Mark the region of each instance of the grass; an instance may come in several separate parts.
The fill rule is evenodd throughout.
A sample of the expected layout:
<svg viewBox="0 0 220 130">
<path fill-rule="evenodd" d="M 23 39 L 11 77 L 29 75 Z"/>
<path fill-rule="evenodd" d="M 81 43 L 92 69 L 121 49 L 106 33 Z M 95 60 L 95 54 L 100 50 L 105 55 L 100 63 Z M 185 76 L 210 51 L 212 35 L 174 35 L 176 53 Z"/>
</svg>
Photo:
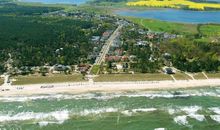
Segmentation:
<svg viewBox="0 0 220 130">
<path fill-rule="evenodd" d="M 18 85 L 33 84 L 49 83 L 67 82 L 75 82 L 84 81 L 83 78 L 83 76 L 78 74 L 74 75 L 64 75 L 60 74 L 62 75 L 45 76 L 21 76 L 15 77 L 16 81 L 13 82 L 13 85 Z"/>
<path fill-rule="evenodd" d="M 157 73 L 155 74 L 111 74 L 101 75 L 93 80 L 95 80 L 95 81 L 99 82 L 116 81 L 114 82 L 121 81 L 153 81 L 168 80 L 172 80 L 172 78 L 168 75 L 166 75 L 161 73 Z"/>
<path fill-rule="evenodd" d="M 213 78 L 220 78 L 220 72 L 218 73 L 206 73 L 207 75 L 210 79 Z"/>
<path fill-rule="evenodd" d="M 93 65 L 91 72 L 91 74 L 95 74 L 94 75 L 98 74 L 100 67 L 99 65 Z"/>
<path fill-rule="evenodd" d="M 168 22 L 156 20 L 150 19 L 136 18 L 132 17 L 128 17 L 128 19 L 135 23 L 143 26 L 144 27 L 148 28 L 153 31 L 166 32 L 173 33 L 190 34 L 194 34 L 198 33 L 197 29 L 197 25 L 196 24 L 192 24 L 176 23 Z"/>
<path fill-rule="evenodd" d="M 199 30 L 201 34 L 209 37 L 219 37 L 220 35 L 220 24 L 204 24 L 206 25 L 201 25 L 199 26 Z"/>
<path fill-rule="evenodd" d="M 1 86 L 4 82 L 4 80 L 2 79 L 0 79 L 0 84 Z"/>
<path fill-rule="evenodd" d="M 187 75 L 183 73 L 179 73 L 179 72 L 173 75 L 174 76 L 176 80 L 190 80 L 192 78 Z"/>
<path fill-rule="evenodd" d="M 206 77 L 201 73 L 196 73 L 195 75 L 194 73 L 194 78 L 197 79 L 206 79 Z"/>
</svg>

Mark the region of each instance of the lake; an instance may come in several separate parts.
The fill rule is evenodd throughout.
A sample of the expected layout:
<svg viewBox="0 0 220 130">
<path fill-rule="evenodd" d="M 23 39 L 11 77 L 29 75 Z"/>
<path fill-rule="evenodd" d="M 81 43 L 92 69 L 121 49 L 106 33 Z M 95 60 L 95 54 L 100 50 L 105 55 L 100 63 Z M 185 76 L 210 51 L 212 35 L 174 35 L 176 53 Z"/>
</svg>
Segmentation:
<svg viewBox="0 0 220 130">
<path fill-rule="evenodd" d="M 122 16 L 129 16 L 143 18 L 156 19 L 164 21 L 176 22 L 187 23 L 220 23 L 220 11 L 196 11 L 186 10 L 168 9 L 153 9 L 151 10 L 141 10 L 143 11 L 137 10 L 124 10 L 116 11 L 115 13 Z"/>
<path fill-rule="evenodd" d="M 22 0 L 20 1 L 27 2 L 38 2 L 48 4 L 77 4 L 78 5 L 86 3 L 88 0 Z"/>
</svg>

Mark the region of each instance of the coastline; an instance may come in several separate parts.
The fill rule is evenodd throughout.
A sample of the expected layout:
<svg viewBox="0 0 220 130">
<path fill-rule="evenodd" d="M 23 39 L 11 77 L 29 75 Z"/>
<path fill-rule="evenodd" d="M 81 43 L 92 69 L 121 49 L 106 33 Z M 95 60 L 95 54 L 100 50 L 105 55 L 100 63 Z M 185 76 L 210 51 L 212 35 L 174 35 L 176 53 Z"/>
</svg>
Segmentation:
<svg viewBox="0 0 220 130">
<path fill-rule="evenodd" d="M 130 81 L 124 82 L 75 82 L 59 83 L 55 83 L 27 85 L 18 85 L 4 86 L 0 86 L 0 96 L 27 96 L 31 95 L 50 94 L 58 94 L 63 93 L 76 94 L 92 92 L 105 92 L 109 93 L 114 92 L 138 91 L 146 91 L 159 90 L 182 89 L 194 88 L 209 87 L 216 87 L 220 86 L 220 79 L 207 79 L 203 80 L 182 80 L 174 81 L 170 80 L 160 81 L 146 81 L 128 82 Z"/>
</svg>

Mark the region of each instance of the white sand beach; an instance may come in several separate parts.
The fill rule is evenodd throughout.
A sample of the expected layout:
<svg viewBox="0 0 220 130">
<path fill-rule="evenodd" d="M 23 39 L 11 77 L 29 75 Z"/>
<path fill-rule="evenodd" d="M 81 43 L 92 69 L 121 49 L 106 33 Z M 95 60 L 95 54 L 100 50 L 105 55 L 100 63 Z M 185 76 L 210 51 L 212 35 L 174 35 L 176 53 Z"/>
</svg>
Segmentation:
<svg viewBox="0 0 220 130">
<path fill-rule="evenodd" d="M 219 86 L 220 88 L 220 79 L 207 79 L 205 80 L 184 80 L 174 81 L 152 81 L 124 82 L 75 82 L 63 83 L 43 84 L 23 85 L 1 86 L 0 89 L 0 96 L 12 96 L 25 95 L 46 94 L 68 93 L 76 93 L 97 92 L 110 92 L 131 91 L 152 90 L 161 90 L 166 89 L 164 90 L 171 89 L 186 88 L 207 87 L 215 87 Z"/>
</svg>

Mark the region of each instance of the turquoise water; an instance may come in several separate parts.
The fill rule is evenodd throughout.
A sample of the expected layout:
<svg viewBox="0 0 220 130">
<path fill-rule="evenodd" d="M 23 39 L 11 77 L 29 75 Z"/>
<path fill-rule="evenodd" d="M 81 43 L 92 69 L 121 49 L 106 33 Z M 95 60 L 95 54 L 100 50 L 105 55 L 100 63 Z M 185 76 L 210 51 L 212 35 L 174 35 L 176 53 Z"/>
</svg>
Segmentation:
<svg viewBox="0 0 220 130">
<path fill-rule="evenodd" d="M 77 5 L 86 3 L 88 0 L 23 0 L 21 1 L 28 2 L 37 2 L 49 4 L 55 4 L 59 3 L 66 4 L 77 4 Z"/>
<path fill-rule="evenodd" d="M 154 9 L 150 10 L 140 11 L 128 10 L 124 10 L 116 11 L 116 14 L 123 16 L 129 16 L 143 18 L 156 19 L 164 21 L 176 22 L 187 23 L 220 23 L 220 11 L 195 11 L 185 10 L 167 9 Z"/>
<path fill-rule="evenodd" d="M 66 94 L 48 95 L 25 96 L 13 97 L 0 97 L 0 129 L 4 129 L 8 130 L 12 129 L 21 130 L 117 130 L 157 130 L 157 128 L 163 128 L 169 130 L 216 130 L 220 129 L 220 88 L 212 88 L 204 89 L 200 89 L 169 91 L 136 92 L 118 93 L 91 93 L 75 95 Z"/>
</svg>

